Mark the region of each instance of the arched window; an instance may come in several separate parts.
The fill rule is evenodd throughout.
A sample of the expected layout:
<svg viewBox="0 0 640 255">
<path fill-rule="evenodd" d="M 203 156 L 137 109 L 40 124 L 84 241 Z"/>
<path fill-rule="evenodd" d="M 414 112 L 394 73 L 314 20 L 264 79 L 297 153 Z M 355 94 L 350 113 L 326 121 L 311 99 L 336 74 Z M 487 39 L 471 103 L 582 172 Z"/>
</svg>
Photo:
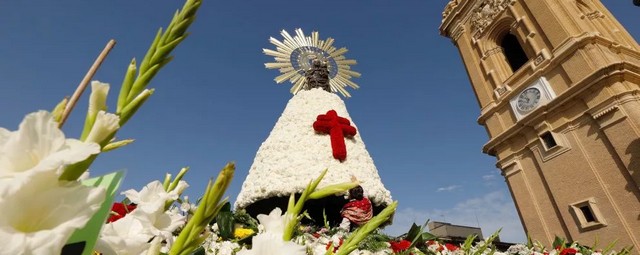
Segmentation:
<svg viewBox="0 0 640 255">
<path fill-rule="evenodd" d="M 505 56 L 513 72 L 517 71 L 521 67 L 528 61 L 528 57 L 524 51 L 518 40 L 515 35 L 509 33 L 505 35 L 501 41 L 500 46 L 503 48 Z"/>
</svg>

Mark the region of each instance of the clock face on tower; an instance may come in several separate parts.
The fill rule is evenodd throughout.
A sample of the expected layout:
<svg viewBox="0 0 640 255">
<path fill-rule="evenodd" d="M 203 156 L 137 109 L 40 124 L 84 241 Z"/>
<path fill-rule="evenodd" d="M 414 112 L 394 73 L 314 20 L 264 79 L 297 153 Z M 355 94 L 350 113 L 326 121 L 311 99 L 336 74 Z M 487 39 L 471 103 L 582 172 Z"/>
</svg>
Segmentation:
<svg viewBox="0 0 640 255">
<path fill-rule="evenodd" d="M 518 110 L 525 112 L 529 112 L 530 111 L 536 107 L 540 101 L 541 95 L 540 89 L 533 87 L 530 88 L 526 89 L 519 94 L 517 101 L 517 106 Z"/>
</svg>

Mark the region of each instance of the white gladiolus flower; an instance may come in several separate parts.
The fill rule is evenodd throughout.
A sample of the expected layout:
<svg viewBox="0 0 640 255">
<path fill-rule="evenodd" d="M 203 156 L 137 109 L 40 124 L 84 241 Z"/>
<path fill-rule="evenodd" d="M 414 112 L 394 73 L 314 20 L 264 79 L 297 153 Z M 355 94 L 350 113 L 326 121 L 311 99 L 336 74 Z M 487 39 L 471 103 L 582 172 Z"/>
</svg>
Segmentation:
<svg viewBox="0 0 640 255">
<path fill-rule="evenodd" d="M 284 228 L 288 221 L 289 215 L 287 214 L 282 215 L 282 211 L 280 208 L 276 208 L 271 211 L 269 215 L 261 214 L 257 216 L 257 218 L 262 226 L 263 225 L 265 229 L 265 233 L 271 233 L 276 234 L 284 232 Z"/>
<path fill-rule="evenodd" d="M 132 189 L 122 192 L 131 202 L 137 204 L 137 210 L 141 209 L 149 213 L 153 213 L 157 211 L 159 206 L 164 207 L 166 201 L 172 201 L 178 199 L 178 194 L 173 192 L 169 193 L 165 191 L 163 185 L 158 181 L 153 181 L 145 186 L 140 192 Z"/>
<path fill-rule="evenodd" d="M 184 225 L 186 220 L 185 216 L 179 214 L 179 208 L 174 208 L 165 212 L 165 202 L 174 200 L 178 198 L 177 194 L 171 192 L 167 193 L 160 182 L 154 181 L 145 186 L 140 192 L 132 189 L 123 192 L 129 199 L 133 203 L 137 203 L 137 208 L 122 218 L 114 222 L 106 224 L 100 235 L 101 248 L 108 252 L 96 249 L 108 255 L 111 249 L 117 254 L 137 254 L 148 249 L 150 244 L 147 242 L 153 238 L 168 242 L 165 248 L 169 248 L 173 242 L 173 232 Z M 183 189 L 188 186 L 186 182 L 177 184 L 177 188 Z"/>
<path fill-rule="evenodd" d="M 179 196 L 181 194 L 182 194 L 185 189 L 189 187 L 188 183 L 186 181 L 182 180 L 180 180 L 174 189 L 170 192 L 168 193 L 172 195 L 173 198 L 173 195 L 176 195 L 176 198 L 172 200 L 176 200 Z"/>
<path fill-rule="evenodd" d="M 99 143 L 104 141 L 108 136 L 112 134 L 120 128 L 119 122 L 120 118 L 116 115 L 111 113 L 107 113 L 103 111 L 98 111 L 95 121 L 91 130 L 87 136 L 85 141 Z"/>
<path fill-rule="evenodd" d="M 132 216 L 133 212 L 137 211 L 137 209 L 131 213 L 120 219 L 114 222 L 106 224 L 101 230 L 100 237 L 94 249 L 106 255 L 129 255 L 127 254 L 137 255 L 150 248 L 150 244 L 148 242 L 154 236 L 145 230 L 150 226 L 146 226 L 140 220 Z"/>
<path fill-rule="evenodd" d="M 104 189 L 84 186 L 76 181 L 58 181 L 59 175 L 66 165 L 77 163 L 100 151 L 99 145 L 92 143 L 86 143 L 73 139 L 66 139 L 51 114 L 45 111 L 27 114 L 17 130 L 13 132 L 0 128 L 0 208 L 3 208 L 0 220 L 0 238 L 4 244 L 0 254 L 60 254 L 62 247 L 74 231 L 85 226 L 88 221 L 99 208 L 105 197 Z"/>
<path fill-rule="evenodd" d="M 62 248 L 68 239 L 75 230 L 83 227 L 99 208 L 105 197 L 104 189 L 84 186 L 77 182 L 58 181 L 58 177 L 55 171 L 35 171 L 28 174 L 24 174 L 17 177 L 24 185 L 9 191 L 0 198 L 0 208 L 3 208 L 0 220 L 0 238 L 3 244 L 0 254 L 60 254 Z"/>
<path fill-rule="evenodd" d="M 286 213 L 283 216 L 280 208 L 276 208 L 268 215 L 261 214 L 257 217 L 260 222 L 260 224 L 264 226 L 265 231 L 257 235 L 252 238 L 252 249 L 248 250 L 244 249 L 238 252 L 237 255 L 279 255 L 283 254 L 292 255 L 302 255 L 306 254 L 306 248 L 290 241 L 283 241 L 284 228 L 286 224 L 290 219 L 290 215 Z"/>
<path fill-rule="evenodd" d="M 106 224 L 103 228 L 100 235 L 100 240 L 101 246 L 104 251 L 97 247 L 96 250 L 108 255 L 108 251 L 113 250 L 117 255 L 130 254 L 139 254 L 149 248 L 148 241 L 154 238 L 168 242 L 168 248 L 173 242 L 172 232 L 185 224 L 185 217 L 178 214 L 173 214 L 159 210 L 153 213 L 148 213 L 137 208 L 124 217 L 114 222 Z"/>
<path fill-rule="evenodd" d="M 75 139 L 66 139 L 63 133 L 58 127 L 51 114 L 45 111 L 40 111 L 26 116 L 20 125 L 18 130 L 13 132 L 0 128 L 0 182 L 5 181 L 9 181 L 18 175 L 34 171 L 57 171 L 59 174 L 63 166 L 79 162 L 92 155 L 100 152 L 99 144 L 91 143 L 85 143 Z"/>
<path fill-rule="evenodd" d="M 171 210 L 165 212 L 163 207 L 158 210 L 151 213 L 141 210 L 136 209 L 125 217 L 129 216 L 134 218 L 142 223 L 145 227 L 145 231 L 154 236 L 159 236 L 168 241 L 172 241 L 172 233 L 177 229 L 185 224 L 186 218 L 187 217 L 183 216 L 176 212 Z"/>
</svg>

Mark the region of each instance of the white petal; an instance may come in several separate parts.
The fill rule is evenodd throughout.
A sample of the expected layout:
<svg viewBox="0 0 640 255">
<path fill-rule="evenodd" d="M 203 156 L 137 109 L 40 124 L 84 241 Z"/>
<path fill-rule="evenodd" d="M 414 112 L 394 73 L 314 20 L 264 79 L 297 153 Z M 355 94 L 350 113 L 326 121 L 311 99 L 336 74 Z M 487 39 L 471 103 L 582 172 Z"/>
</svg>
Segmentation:
<svg viewBox="0 0 640 255">
<path fill-rule="evenodd" d="M 79 162 L 84 160 L 90 156 L 96 154 L 100 152 L 100 146 L 95 143 L 88 143 L 84 142 L 74 139 L 66 139 L 65 145 L 60 148 L 60 150 L 50 155 L 39 163 L 33 170 L 41 171 L 42 170 L 47 171 L 45 170 L 56 168 L 60 168 L 60 166 L 65 166 Z"/>
<path fill-rule="evenodd" d="M 112 251 L 116 254 L 120 255 L 133 254 L 137 255 L 148 249 L 150 245 L 148 242 L 153 236 L 145 232 L 146 228 L 138 218 L 134 216 L 133 212 L 118 220 L 118 221 L 107 224 L 102 228 L 99 240 L 100 246 L 95 249 L 101 252 L 107 254 Z"/>
<path fill-rule="evenodd" d="M 107 113 L 103 111 L 98 111 L 94 124 L 85 141 L 99 143 L 103 142 L 110 135 L 120 128 L 119 124 L 120 118 L 116 115 L 111 113 Z"/>
<path fill-rule="evenodd" d="M 25 173 L 33 170 L 38 171 L 53 171 L 58 170 L 63 166 L 81 161 L 85 159 L 91 155 L 99 152 L 99 145 L 91 143 L 84 143 L 74 139 L 65 139 L 64 134 L 59 129 L 50 114 L 44 111 L 41 111 L 27 115 L 21 124 L 19 130 L 9 134 L 5 131 L 1 131 L 4 141 L 0 150 L 0 178 L 12 178 L 19 174 Z"/>
<path fill-rule="evenodd" d="M 3 240 L 2 250 L 0 250 L 0 254 L 26 254 L 32 248 L 25 245 L 26 241 L 26 236 L 22 235 L 15 235 L 10 229 L 0 228 L 0 240 Z M 55 254 L 54 252 L 50 254 Z"/>
<path fill-rule="evenodd" d="M 238 255 L 280 255 L 284 254 L 291 255 L 302 255 L 306 254 L 306 249 L 304 246 L 293 243 L 294 242 L 286 241 L 286 242 L 282 240 L 282 235 L 277 235 L 269 233 L 264 233 L 256 235 L 252 239 L 252 249 L 247 251 L 243 252 L 243 254 L 238 253 Z"/>
<path fill-rule="evenodd" d="M 8 130 L 3 128 L 0 128 L 0 155 L 2 152 L 2 147 L 4 147 L 4 145 L 9 138 L 10 134 L 11 136 L 11 131 Z"/>
<path fill-rule="evenodd" d="M 174 190 L 173 190 L 169 193 L 173 198 L 175 195 L 175 199 L 172 200 L 176 200 L 179 196 L 185 189 L 189 187 L 188 183 L 186 181 L 182 180 L 180 181 L 179 181 Z"/>
<path fill-rule="evenodd" d="M 163 185 L 158 181 L 153 181 L 145 186 L 140 192 L 132 189 L 122 192 L 131 202 L 138 204 L 137 210 L 143 210 L 149 213 L 157 212 L 161 207 L 164 212 L 164 206 L 165 202 L 170 200 L 172 201 L 177 199 L 179 197 L 175 194 L 170 194 L 165 191 Z"/>
<path fill-rule="evenodd" d="M 109 84 L 96 81 L 91 81 L 91 89 L 92 89 L 89 100 L 88 115 L 93 116 L 100 111 L 106 109 L 106 101 L 109 89 Z"/>
<path fill-rule="evenodd" d="M 180 227 L 184 225 L 187 217 L 176 213 L 168 212 L 164 213 L 157 217 L 154 225 L 157 229 L 163 232 L 169 233 L 169 235 Z"/>
<path fill-rule="evenodd" d="M 9 137 L 4 139 L 3 152 L 0 156 L 0 176 L 11 175 L 29 170 L 39 164 L 40 161 L 56 151 L 65 144 L 65 139 L 64 134 L 59 129 L 56 122 L 53 121 L 52 115 L 45 111 L 40 111 L 26 116 L 20 125 L 18 131 L 11 133 Z"/>
<path fill-rule="evenodd" d="M 260 224 L 264 226 L 266 232 L 275 233 L 284 233 L 284 228 L 289 218 L 289 214 L 286 213 L 282 216 L 282 210 L 277 207 L 271 211 L 269 215 L 260 214 L 257 217 L 260 223 Z"/>
<path fill-rule="evenodd" d="M 283 241 L 282 238 L 284 230 L 284 226 L 290 217 L 286 212 L 283 216 L 281 208 L 275 208 L 267 215 L 262 214 L 257 216 L 261 226 L 265 227 L 265 232 L 258 234 L 252 238 L 252 250 L 243 250 L 237 253 L 237 255 L 279 255 L 283 254 L 292 255 L 302 255 L 306 254 L 306 250 L 305 246 L 299 245 L 290 241 Z"/>
</svg>

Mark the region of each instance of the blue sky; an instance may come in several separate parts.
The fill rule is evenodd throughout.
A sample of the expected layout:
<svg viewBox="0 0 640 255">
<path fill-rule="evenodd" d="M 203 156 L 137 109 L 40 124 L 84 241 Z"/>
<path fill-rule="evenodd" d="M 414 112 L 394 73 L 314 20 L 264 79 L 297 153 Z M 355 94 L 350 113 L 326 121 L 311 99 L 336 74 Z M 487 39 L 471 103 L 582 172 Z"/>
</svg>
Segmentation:
<svg viewBox="0 0 640 255">
<path fill-rule="evenodd" d="M 408 0 L 404 1 L 373 0 L 369 1 L 205 1 L 191 30 L 191 36 L 174 52 L 175 60 L 165 67 L 150 85 L 156 92 L 134 118 L 119 133 L 119 138 L 135 138 L 136 142 L 128 147 L 101 155 L 90 171 L 95 175 L 121 169 L 129 169 L 122 189 L 140 188 L 149 181 L 162 178 L 165 172 L 176 172 L 185 165 L 192 168 L 186 179 L 191 184 L 188 193 L 194 196 L 203 191 L 207 180 L 229 161 L 236 161 L 237 174 L 227 194 L 234 201 L 259 146 L 267 137 L 291 96 L 288 83 L 278 85 L 272 80 L 279 72 L 265 69 L 263 64 L 273 59 L 260 53 L 262 48 L 273 48 L 267 40 L 271 36 L 280 39 L 279 30 L 301 28 L 308 33 L 316 29 L 322 38 L 334 37 L 336 46 L 348 48 L 347 58 L 356 59 L 359 63 L 352 68 L 364 75 L 356 81 L 362 89 L 351 90 L 353 97 L 345 100 L 347 108 L 376 164 L 385 186 L 400 203 L 394 224 L 388 231 L 395 234 L 405 231 L 413 220 L 420 223 L 428 219 L 482 227 L 486 236 L 503 226 L 502 241 L 522 242 L 526 239 L 504 181 L 495 167 L 495 159 L 480 152 L 488 138 L 483 128 L 476 123 L 479 109 L 457 50 L 451 42 L 438 34 L 442 11 L 447 1 Z M 141 60 L 158 28 L 166 25 L 174 11 L 183 5 L 181 1 L 80 1 L 37 1 L 2 1 L 0 9 L 0 126 L 14 130 L 26 113 L 41 109 L 50 109 L 63 97 L 71 94 L 109 38 L 117 39 L 117 44 L 94 78 L 113 85 L 108 105 L 114 110 L 116 97 L 126 66 L 133 57 Z M 640 8 L 632 6 L 631 0 L 603 0 L 605 4 L 636 39 L 640 36 L 637 14 Z M 86 109 L 86 96 L 63 129 L 68 136 L 78 138 Z"/>
</svg>

